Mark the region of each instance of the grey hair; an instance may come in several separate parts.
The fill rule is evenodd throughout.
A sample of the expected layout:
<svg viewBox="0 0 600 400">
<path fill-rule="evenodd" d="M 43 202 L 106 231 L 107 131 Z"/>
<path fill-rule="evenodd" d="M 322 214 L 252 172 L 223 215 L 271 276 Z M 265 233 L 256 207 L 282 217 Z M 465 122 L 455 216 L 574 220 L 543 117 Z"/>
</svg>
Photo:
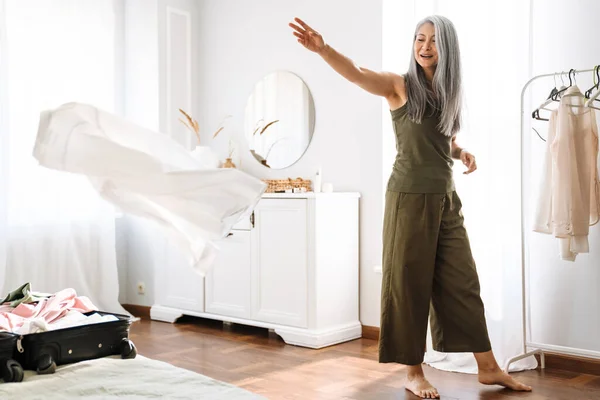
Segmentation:
<svg viewBox="0 0 600 400">
<path fill-rule="evenodd" d="M 417 62 L 412 47 L 409 69 L 405 76 L 407 97 L 407 114 L 410 120 L 420 124 L 429 105 L 430 112 L 441 111 L 440 121 L 438 127 L 442 133 L 451 137 L 459 131 L 462 105 L 461 74 L 460 53 L 457 33 L 451 21 L 443 16 L 434 15 L 425 18 L 417 24 L 413 40 L 413 45 L 419 29 L 424 23 L 433 23 L 435 30 L 436 46 L 438 54 L 438 63 L 434 75 L 432 85 L 433 90 L 429 89 L 423 69 Z"/>
</svg>

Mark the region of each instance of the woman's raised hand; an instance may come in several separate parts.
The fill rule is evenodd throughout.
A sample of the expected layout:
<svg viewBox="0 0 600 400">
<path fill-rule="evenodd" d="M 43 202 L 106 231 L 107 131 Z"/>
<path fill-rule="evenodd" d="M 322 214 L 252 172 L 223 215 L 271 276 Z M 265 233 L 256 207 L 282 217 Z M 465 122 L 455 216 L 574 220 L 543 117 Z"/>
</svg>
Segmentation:
<svg viewBox="0 0 600 400">
<path fill-rule="evenodd" d="M 325 43 L 321 35 L 316 31 L 309 26 L 299 18 L 294 18 L 294 20 L 297 24 L 293 23 L 289 23 L 289 26 L 294 29 L 293 34 L 298 38 L 297 41 L 309 50 L 318 53 L 325 48 Z"/>
</svg>

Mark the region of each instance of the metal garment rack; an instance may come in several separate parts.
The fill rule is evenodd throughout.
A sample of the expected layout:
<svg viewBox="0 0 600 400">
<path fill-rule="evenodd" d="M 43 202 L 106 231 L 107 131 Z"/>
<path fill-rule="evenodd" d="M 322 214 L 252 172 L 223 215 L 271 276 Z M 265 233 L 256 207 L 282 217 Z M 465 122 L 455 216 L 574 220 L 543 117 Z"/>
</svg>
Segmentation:
<svg viewBox="0 0 600 400">
<path fill-rule="evenodd" d="M 556 72 L 547 74 L 538 75 L 530 79 L 523 87 L 521 94 L 521 130 L 520 134 L 521 154 L 521 226 L 521 252 L 522 292 L 523 338 L 523 353 L 510 359 L 506 364 L 505 372 L 508 372 L 511 364 L 522 359 L 538 354 L 540 355 L 540 360 L 541 368 L 545 369 L 545 358 L 544 351 L 563 354 L 583 356 L 590 356 L 600 358 L 600 352 L 532 342 L 528 340 L 527 329 L 528 323 L 527 312 L 528 308 L 526 286 L 526 263 L 529 259 L 528 247 L 526 241 L 527 237 L 526 233 L 525 208 L 524 194 L 525 192 L 525 157 L 526 151 L 524 143 L 525 133 L 525 95 L 528 88 L 534 81 L 543 78 L 566 75 L 570 72 Z M 571 73 L 578 74 L 590 72 L 594 72 L 594 68 L 585 70 L 571 70 Z"/>
</svg>

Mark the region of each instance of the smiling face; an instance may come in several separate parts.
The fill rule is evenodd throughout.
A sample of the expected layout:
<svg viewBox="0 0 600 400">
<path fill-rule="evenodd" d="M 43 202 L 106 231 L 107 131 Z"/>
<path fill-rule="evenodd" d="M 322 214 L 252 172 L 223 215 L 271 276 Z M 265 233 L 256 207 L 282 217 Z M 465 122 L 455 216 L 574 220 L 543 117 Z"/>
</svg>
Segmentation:
<svg viewBox="0 0 600 400">
<path fill-rule="evenodd" d="M 424 69 L 434 69 L 438 62 L 438 55 L 435 40 L 435 28 L 433 24 L 428 22 L 422 25 L 419 29 L 416 36 L 414 44 L 414 56 L 418 64 Z"/>
</svg>

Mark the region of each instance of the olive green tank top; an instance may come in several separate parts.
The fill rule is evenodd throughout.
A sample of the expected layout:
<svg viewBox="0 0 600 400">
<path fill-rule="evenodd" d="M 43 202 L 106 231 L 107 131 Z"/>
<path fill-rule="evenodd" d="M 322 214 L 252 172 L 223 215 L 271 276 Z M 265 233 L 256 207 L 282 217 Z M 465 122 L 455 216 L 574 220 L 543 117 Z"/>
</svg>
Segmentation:
<svg viewBox="0 0 600 400">
<path fill-rule="evenodd" d="M 425 116 L 420 124 L 412 122 L 407 116 L 407 104 L 401 107 L 391 111 L 392 120 L 396 139 L 397 154 L 387 188 L 389 191 L 411 193 L 446 193 L 454 191 L 453 168 L 453 160 L 451 156 L 451 138 L 441 133 L 437 126 L 439 122 L 439 113 L 429 116 Z"/>
</svg>

